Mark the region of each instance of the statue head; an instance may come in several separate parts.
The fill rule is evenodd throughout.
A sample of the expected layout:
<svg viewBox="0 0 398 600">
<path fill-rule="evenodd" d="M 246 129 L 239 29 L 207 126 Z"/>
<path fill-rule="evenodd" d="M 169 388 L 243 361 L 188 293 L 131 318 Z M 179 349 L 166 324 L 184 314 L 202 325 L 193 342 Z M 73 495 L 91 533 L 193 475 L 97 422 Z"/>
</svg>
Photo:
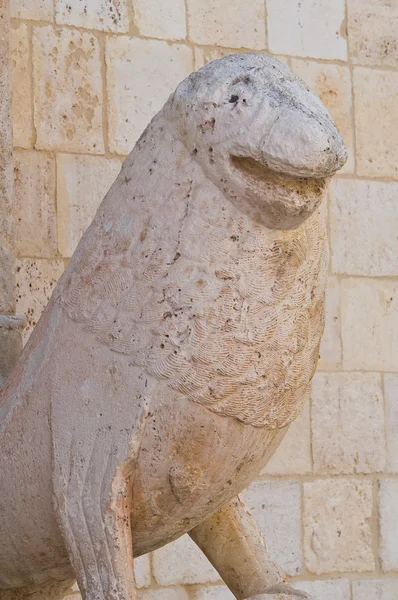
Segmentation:
<svg viewBox="0 0 398 600">
<path fill-rule="evenodd" d="M 280 61 L 264 53 L 249 53 L 228 56 L 214 61 L 192 74 L 179 85 L 165 107 L 167 118 L 172 121 L 179 138 L 207 175 L 238 208 L 266 226 L 272 228 L 286 229 L 295 227 L 312 214 L 323 198 L 328 179 L 346 163 L 347 153 L 344 144 L 328 112 L 316 95 Z"/>
</svg>

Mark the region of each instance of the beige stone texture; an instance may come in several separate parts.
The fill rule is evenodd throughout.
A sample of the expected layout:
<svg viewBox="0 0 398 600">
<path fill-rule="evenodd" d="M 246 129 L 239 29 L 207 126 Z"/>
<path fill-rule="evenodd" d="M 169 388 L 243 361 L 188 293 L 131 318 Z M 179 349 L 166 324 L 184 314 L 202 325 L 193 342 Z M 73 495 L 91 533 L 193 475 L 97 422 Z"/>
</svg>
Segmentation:
<svg viewBox="0 0 398 600">
<path fill-rule="evenodd" d="M 320 356 L 318 364 L 318 369 L 322 371 L 335 370 L 341 368 L 342 354 L 341 340 L 340 293 L 340 284 L 337 278 L 329 275 L 326 292 L 326 311 L 325 328 L 320 347 Z"/>
<path fill-rule="evenodd" d="M 193 0 L 187 0 L 188 12 L 188 26 L 189 38 L 195 43 L 205 45 L 211 45 L 238 48 L 248 48 L 256 50 L 265 49 L 266 43 L 265 8 L 263 0 L 254 0 L 249 3 L 244 0 L 234 0 L 233 7 L 228 0 L 204 0 L 200 2 Z"/>
<path fill-rule="evenodd" d="M 138 594 L 139 600 L 190 600 L 188 592 L 181 585 L 176 587 L 165 588 L 157 589 L 150 589 L 140 590 Z"/>
<path fill-rule="evenodd" d="M 260 527 L 271 558 L 289 575 L 293 576 L 298 575 L 302 572 L 303 564 L 301 541 L 301 493 L 298 481 L 292 480 L 270 480 L 266 481 L 259 481 L 252 483 L 243 495 L 251 513 Z"/>
<path fill-rule="evenodd" d="M 384 479 L 379 481 L 379 516 L 380 538 L 380 558 L 382 570 L 386 572 L 398 569 L 398 479 Z"/>
<path fill-rule="evenodd" d="M 57 159 L 57 212 L 58 234 L 58 249 L 62 256 L 71 257 L 82 235 L 91 222 L 100 203 L 119 173 L 123 161 L 118 158 L 108 158 L 93 156 L 82 156 L 66 154 L 58 154 Z"/>
<path fill-rule="evenodd" d="M 387 470 L 391 473 L 398 473 L 398 374 L 384 374 L 384 387 L 386 411 L 386 431 L 387 453 Z"/>
<path fill-rule="evenodd" d="M 333 272 L 340 274 L 371 276 L 398 276 L 398 239 L 397 235 L 398 209 L 397 197 L 398 193 L 398 183 L 390 183 L 350 179 L 337 179 L 331 184 L 330 199 L 331 263 Z"/>
<path fill-rule="evenodd" d="M 179 40 L 186 37 L 186 13 L 184 0 L 133 0 L 134 22 L 140 34 L 145 36 L 171 40 Z"/>
<path fill-rule="evenodd" d="M 364 480 L 334 479 L 327 479 L 304 483 L 304 495 L 303 514 L 305 563 L 308 570 L 313 573 L 318 574 L 338 572 L 365 572 L 374 570 L 375 566 L 371 523 L 373 502 L 372 493 L 372 482 Z"/>
<path fill-rule="evenodd" d="M 104 149 L 102 127 L 102 89 L 101 66 L 98 41 L 93 33 L 70 29 L 47 27 L 35 27 L 33 35 L 33 61 L 35 124 L 37 135 L 36 148 L 74 152 L 102 153 Z"/>
<path fill-rule="evenodd" d="M 398 22 L 398 4 L 393 0 L 384 0 L 380 1 L 368 0 L 347 0 L 348 14 L 348 34 L 350 53 L 354 63 L 364 65 L 398 67 L 398 42 L 397 38 Z"/>
<path fill-rule="evenodd" d="M 11 17 L 28 20 L 47 21 L 53 21 L 53 0 L 10 0 L 10 11 Z"/>
<path fill-rule="evenodd" d="M 216 47 L 210 48 L 194 46 L 194 56 L 195 70 L 200 68 L 206 64 L 212 61 L 231 54 L 236 54 L 238 50 L 231 48 L 224 48 Z M 278 55 L 274 57 L 284 64 L 289 65 L 289 59 L 284 56 Z M 252 51 L 248 49 L 241 49 L 238 51 L 242 53 Z"/>
<path fill-rule="evenodd" d="M 342 322 L 343 364 L 344 370 L 393 371 L 398 371 L 398 281 L 390 279 L 345 278 L 341 284 Z"/>
<path fill-rule="evenodd" d="M 398 166 L 397 108 L 398 86 L 397 2 L 385 0 L 255 0 L 254 4 L 237 0 L 10 0 L 12 17 L 11 50 L 14 143 L 17 166 L 22 163 L 12 212 L 10 194 L 1 215 L 3 237 L 0 246 L 0 308 L 13 311 L 13 253 L 9 241 L 20 243 L 19 255 L 28 254 L 18 264 L 18 309 L 36 322 L 54 283 L 64 268 L 55 244 L 53 179 L 54 163 L 58 169 L 56 226 L 59 252 L 68 259 L 118 170 L 120 161 L 175 86 L 187 73 L 227 54 L 266 48 L 293 69 L 323 98 L 348 145 L 349 157 L 342 176 L 332 182 L 328 227 L 331 234 L 331 266 L 326 299 L 326 326 L 321 345 L 317 379 L 327 391 L 313 400 L 311 430 L 308 404 L 289 430 L 276 453 L 260 476 L 260 489 L 253 502 L 274 557 L 287 562 L 293 576 L 307 580 L 293 584 L 311 594 L 314 600 L 347 600 L 350 575 L 353 600 L 398 600 L 398 568 L 383 574 L 379 565 L 372 567 L 370 546 L 381 549 L 382 569 L 396 564 L 395 477 L 398 472 L 398 310 L 396 295 L 398 287 L 397 195 Z M 194 558 L 187 566 L 185 557 L 175 557 L 172 544 L 163 565 L 171 581 L 187 572 L 202 577 L 201 584 L 158 584 L 148 555 L 135 560 L 136 581 L 143 600 L 232 600 L 231 592 Z M 325 570 L 318 576 L 302 565 L 300 538 L 303 534 L 299 492 L 302 485 L 316 487 L 312 512 L 320 511 L 317 537 L 309 536 L 306 516 L 306 537 L 314 541 L 310 563 Z M 383 485 L 378 497 L 374 486 L 374 508 L 378 499 L 381 517 L 374 509 L 364 527 L 365 501 L 355 489 L 358 483 L 366 486 L 379 477 Z M 385 430 L 379 405 L 380 375 L 384 378 Z M 6 55 L 7 37 L 0 36 L 0 64 Z M 76 586 L 64 600 L 82 600 Z M 0 103 L 4 97 L 1 86 L 7 71 L 0 69 Z M 331 473 L 345 473 L 343 481 L 340 475 L 324 484 Z M 329 508 L 337 494 L 340 508 Z M 292 494 L 286 478 L 295 478 Z M 351 99 L 350 71 L 353 75 L 354 94 Z M 387 447 L 386 468 L 379 473 Z M 56 30 L 44 26 L 56 20 Z M 37 139 L 33 119 L 33 96 Z M 311 449 L 317 472 L 313 472 Z"/>
<path fill-rule="evenodd" d="M 235 600 L 235 597 L 229 589 L 224 585 L 215 585 L 211 586 L 201 587 L 192 591 L 192 600 Z"/>
<path fill-rule="evenodd" d="M 220 576 L 204 555 L 188 535 L 185 535 L 174 542 L 157 550 L 153 554 L 153 571 L 157 584 L 164 586 L 190 584 L 197 584 L 220 581 Z"/>
<path fill-rule="evenodd" d="M 316 600 L 351 600 L 350 591 L 350 584 L 348 580 L 344 579 L 332 579 L 334 580 L 314 581 L 299 581 L 294 583 L 294 587 L 309 594 Z"/>
<path fill-rule="evenodd" d="M 292 70 L 307 83 L 307 84 L 320 98 L 331 114 L 337 128 L 345 141 L 348 152 L 348 158 L 347 162 L 340 173 L 353 173 L 355 164 L 352 118 L 352 84 L 350 71 L 348 66 L 293 59 L 292 62 Z"/>
<path fill-rule="evenodd" d="M 386 454 L 384 439 L 385 423 L 381 376 L 373 373 L 317 373 L 313 379 L 311 400 L 312 404 L 312 446 L 314 457 L 314 471 L 320 474 L 343 474 L 380 472 L 385 468 Z"/>
<path fill-rule="evenodd" d="M 109 37 L 106 45 L 107 85 L 109 101 L 108 115 L 109 129 L 109 147 L 111 151 L 121 154 L 128 154 L 152 117 L 161 107 L 171 92 L 182 79 L 192 71 L 193 67 L 192 49 L 180 44 L 169 44 L 163 41 L 153 40 L 146 40 L 129 37 Z"/>
<path fill-rule="evenodd" d="M 291 425 L 281 444 L 267 465 L 262 471 L 262 475 L 290 475 L 307 474 L 312 472 L 311 442 L 310 419 L 310 409 L 308 401 L 303 408 L 301 413 Z"/>
<path fill-rule="evenodd" d="M 134 559 L 134 568 L 136 584 L 138 589 L 150 587 L 151 581 L 150 556 L 147 554 Z"/>
<path fill-rule="evenodd" d="M 57 247 L 56 232 L 55 193 L 55 161 L 52 155 L 42 152 L 20 150 L 14 152 L 14 218 L 18 225 L 15 238 L 15 248 L 18 256 L 23 257 L 52 258 L 56 252 Z"/>
<path fill-rule="evenodd" d="M 23 341 L 26 343 L 43 310 L 48 302 L 55 286 L 64 269 L 64 265 L 63 261 L 57 260 L 33 259 L 24 258 L 17 260 L 16 273 L 16 297 L 17 311 L 26 315 L 28 322 L 23 334 Z"/>
<path fill-rule="evenodd" d="M 352 584 L 352 600 L 395 600 L 398 596 L 398 578 L 388 578 L 380 580 L 372 580 L 354 581 Z"/>
<path fill-rule="evenodd" d="M 353 79 L 354 85 L 355 121 L 357 150 L 357 164 L 358 174 L 367 177 L 383 177 L 398 178 L 398 138 L 394 133 L 398 117 L 398 106 L 396 99 L 398 92 L 398 72 L 386 71 L 357 67 L 354 71 Z"/>
<path fill-rule="evenodd" d="M 13 142 L 15 147 L 19 147 L 28 148 L 32 147 L 34 137 L 33 126 L 32 97 L 30 63 L 30 49 L 28 27 L 26 23 L 20 23 L 11 28 L 10 44 L 11 48 L 12 88 Z"/>
<path fill-rule="evenodd" d="M 55 0 L 55 20 L 57 24 L 75 26 L 89 29 L 113 32 L 118 33 L 126 33 L 129 29 L 128 6 L 127 0 Z"/>
<path fill-rule="evenodd" d="M 345 37 L 345 5 L 344 0 L 267 0 L 269 50 L 274 53 L 294 56 L 327 59 L 347 60 L 347 43 Z"/>
</svg>

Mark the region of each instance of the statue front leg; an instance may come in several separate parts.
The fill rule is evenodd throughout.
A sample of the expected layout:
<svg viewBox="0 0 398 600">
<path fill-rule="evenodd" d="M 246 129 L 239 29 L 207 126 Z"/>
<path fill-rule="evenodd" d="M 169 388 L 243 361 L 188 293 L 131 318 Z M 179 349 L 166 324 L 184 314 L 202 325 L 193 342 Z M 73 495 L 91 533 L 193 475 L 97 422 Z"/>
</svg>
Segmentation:
<svg viewBox="0 0 398 600">
<path fill-rule="evenodd" d="M 238 600 L 254 599 L 259 600 L 299 600 L 310 599 L 307 594 L 291 588 L 284 583 L 284 575 L 281 569 L 275 565 L 269 556 L 262 536 L 257 525 L 240 497 L 236 497 L 211 517 L 190 532 L 190 536 L 201 549 L 216 569 L 223 580 Z"/>
</svg>

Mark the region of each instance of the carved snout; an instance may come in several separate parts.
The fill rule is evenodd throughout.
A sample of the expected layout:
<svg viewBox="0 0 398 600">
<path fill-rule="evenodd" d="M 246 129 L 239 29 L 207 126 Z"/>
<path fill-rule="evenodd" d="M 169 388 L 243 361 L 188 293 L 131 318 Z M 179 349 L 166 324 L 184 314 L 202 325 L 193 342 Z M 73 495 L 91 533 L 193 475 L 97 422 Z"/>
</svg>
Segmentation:
<svg viewBox="0 0 398 600">
<path fill-rule="evenodd" d="M 347 159 L 347 151 L 343 141 L 329 115 L 324 110 L 311 113 L 302 110 L 298 107 L 287 109 L 277 118 L 263 142 L 262 146 L 263 160 L 272 170 L 293 176 L 317 178 L 322 178 L 331 176 L 343 166 Z"/>
</svg>

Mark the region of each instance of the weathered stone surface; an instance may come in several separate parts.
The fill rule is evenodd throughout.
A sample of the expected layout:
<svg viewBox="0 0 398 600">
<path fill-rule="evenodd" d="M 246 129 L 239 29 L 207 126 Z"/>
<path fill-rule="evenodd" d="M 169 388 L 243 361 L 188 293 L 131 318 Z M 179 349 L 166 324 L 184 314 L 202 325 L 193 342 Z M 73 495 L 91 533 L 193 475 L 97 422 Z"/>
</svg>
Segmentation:
<svg viewBox="0 0 398 600">
<path fill-rule="evenodd" d="M 353 593 L 352 600 L 395 600 L 398 596 L 398 578 L 394 579 L 372 580 L 354 581 L 352 584 L 352 591 Z"/>
<path fill-rule="evenodd" d="M 55 20 L 57 24 L 64 25 L 68 25 L 97 30 L 119 33 L 128 32 L 129 28 L 128 7 L 127 0 L 55 0 Z"/>
<path fill-rule="evenodd" d="M 398 479 L 384 479 L 379 481 L 379 518 L 380 540 L 380 559 L 382 568 L 385 572 L 394 570 L 398 570 Z"/>
<path fill-rule="evenodd" d="M 348 158 L 347 162 L 341 171 L 343 173 L 352 173 L 355 165 L 352 119 L 352 84 L 350 71 L 348 66 L 320 63 L 312 61 L 306 61 L 298 59 L 292 59 L 292 70 L 307 83 L 310 88 L 318 95 L 331 114 L 336 126 L 343 138 L 347 147 L 348 153 Z"/>
<path fill-rule="evenodd" d="M 174 542 L 158 550 L 153 553 L 153 573 L 158 584 L 163 586 L 183 584 L 200 584 L 220 581 L 220 577 L 214 568 L 192 540 L 186 535 Z"/>
<path fill-rule="evenodd" d="M 134 18 L 134 22 L 138 29 L 141 35 L 171 40 L 178 40 L 186 37 L 186 17 L 184 0 L 133 0 Z"/>
<path fill-rule="evenodd" d="M 12 27 L 10 31 L 11 58 L 12 78 L 12 100 L 13 140 L 14 146 L 28 148 L 33 146 L 33 123 L 32 102 L 31 79 L 29 60 L 29 42 L 28 27 L 24 22 Z"/>
<path fill-rule="evenodd" d="M 252 53 L 223 58 L 182 82 L 138 142 L 104 200 L 61 279 L 6 389 L 2 411 L 0 469 L 7 497 L 0 495 L 0 586 L 21 587 L 50 573 L 58 579 L 77 577 L 85 600 L 105 600 L 116 591 L 125 598 L 134 598 L 133 557 L 157 550 L 189 531 L 191 535 L 236 597 L 251 598 L 280 583 L 278 595 L 293 598 L 279 569 L 271 561 L 258 528 L 237 494 L 254 479 L 278 446 L 288 424 L 295 419 L 308 396 L 323 327 L 323 305 L 327 274 L 326 181 L 346 160 L 345 146 L 321 102 L 283 65 L 268 55 Z M 247 491 L 269 533 L 275 554 L 281 553 L 288 572 L 297 575 L 302 569 L 300 522 L 300 483 L 293 481 L 258 483 Z M 163 573 L 154 557 L 154 576 L 169 582 L 168 548 Z M 40 263 L 26 261 L 24 282 Z"/>
<path fill-rule="evenodd" d="M 189 595 L 187 591 L 182 587 L 171 587 L 171 588 L 140 590 L 138 595 L 140 600 L 189 600 Z"/>
<path fill-rule="evenodd" d="M 398 473 L 398 374 L 384 374 L 384 385 L 386 412 L 386 429 L 387 451 L 387 470 L 391 473 Z"/>
<path fill-rule="evenodd" d="M 0 214 L 1 232 L 0 255 L 0 314 L 13 314 L 15 310 L 15 255 L 13 245 L 13 227 L 12 212 L 13 190 L 12 157 L 12 129 L 11 106 L 11 88 L 9 63 L 10 43 L 9 20 L 9 2 L 0 2 L 0 136 Z M 2 376 L 6 375 L 3 370 Z"/>
<path fill-rule="evenodd" d="M 344 29 L 345 9 L 344 0 L 290 0 L 267 0 L 269 43 L 269 49 L 273 53 L 304 57 L 347 60 L 347 46 Z"/>
<path fill-rule="evenodd" d="M 323 474 L 331 473 L 336 474 L 363 473 L 380 472 L 385 468 L 386 452 L 384 439 L 385 425 L 381 375 L 371 373 L 316 373 L 313 380 L 311 397 L 312 403 L 312 446 L 314 457 L 314 471 Z"/>
<path fill-rule="evenodd" d="M 236 54 L 236 49 L 231 48 L 227 48 L 213 47 L 215 48 L 198 47 L 194 46 L 194 57 L 195 69 L 198 69 L 212 61 L 221 58 L 230 54 Z M 288 66 L 290 58 L 283 56 L 279 55 L 274 57 L 284 64 Z M 250 52 L 250 50 L 246 50 L 246 52 Z M 241 52 L 245 52 L 244 50 Z"/>
<path fill-rule="evenodd" d="M 43 310 L 48 302 L 55 286 L 64 269 L 64 265 L 63 261 L 57 260 L 33 259 L 18 259 L 16 267 L 16 303 L 18 312 L 26 315 L 28 322 L 23 334 L 23 341 L 26 343 Z"/>
<path fill-rule="evenodd" d="M 82 235 L 91 222 L 100 203 L 119 173 L 123 161 L 118 158 L 108 158 L 92 156 L 82 156 L 63 154 L 57 154 L 57 209 L 58 243 L 59 252 L 65 257 L 71 257 Z"/>
<path fill-rule="evenodd" d="M 10 9 L 11 17 L 30 20 L 49 21 L 53 20 L 53 0 L 12 0 L 10 3 Z"/>
<path fill-rule="evenodd" d="M 104 149 L 102 130 L 102 91 L 101 66 L 98 41 L 92 33 L 63 28 L 54 29 L 50 26 L 34 28 L 33 37 L 33 61 L 35 120 L 37 135 L 36 147 L 40 149 L 53 149 L 72 152 L 102 153 Z"/>
<path fill-rule="evenodd" d="M 398 371 L 398 339 L 396 335 L 398 324 L 398 283 L 392 280 L 346 278 L 341 282 L 342 322 L 343 364 L 345 370 L 394 371 Z"/>
<path fill-rule="evenodd" d="M 53 156 L 42 152 L 20 150 L 14 152 L 14 218 L 16 223 L 15 248 L 18 256 L 27 257 L 53 257 L 57 249 L 56 230 L 55 199 L 55 161 Z"/>
<path fill-rule="evenodd" d="M 304 483 L 304 550 L 306 567 L 311 572 L 318 574 L 337 571 L 344 572 L 362 572 L 371 571 L 376 567 L 372 549 L 371 519 L 373 502 L 372 497 L 372 481 L 340 479 L 330 479 Z"/>
<path fill-rule="evenodd" d="M 398 94 L 398 72 L 386 71 L 356 67 L 354 71 L 353 81 L 354 85 L 356 141 L 357 149 L 357 166 L 358 174 L 369 177 L 385 177 L 398 178 L 398 138 L 391 133 L 395 130 L 398 117 L 398 104 L 394 101 Z"/>
<path fill-rule="evenodd" d="M 325 328 L 320 347 L 320 356 L 318 364 L 318 370 L 334 370 L 340 368 L 342 359 L 341 334 L 340 301 L 340 284 L 337 278 L 329 275 L 326 292 L 326 311 Z"/>
<path fill-rule="evenodd" d="M 248 3 L 243 0 L 234 0 L 233 9 L 229 0 L 203 0 L 199 3 L 195 0 L 188 0 L 188 17 L 189 37 L 195 43 L 206 45 L 212 45 L 237 48 L 264 49 L 266 45 L 266 32 L 264 2 L 260 0 L 254 0 Z"/>
<path fill-rule="evenodd" d="M 171 45 L 162 41 L 123 37 L 114 37 L 108 39 L 106 46 L 107 82 L 109 105 L 108 119 L 109 123 L 109 146 L 111 151 L 121 154 L 127 154 L 132 148 L 148 122 L 161 107 L 177 83 L 191 71 L 193 58 L 191 49 L 183 45 L 175 44 Z"/>
<path fill-rule="evenodd" d="M 301 496 L 299 483 L 293 480 L 282 481 L 270 480 L 253 482 L 243 495 L 251 513 L 260 527 L 268 550 L 273 560 L 280 565 L 288 575 L 297 575 L 301 573 L 303 565 L 301 542 Z"/>
<path fill-rule="evenodd" d="M 201 587 L 192 591 L 192 596 L 193 600 L 233 600 L 236 598 L 229 589 L 224 585 L 219 586 L 215 585 L 211 586 Z"/>
<path fill-rule="evenodd" d="M 262 474 L 279 475 L 294 475 L 311 473 L 312 469 L 311 444 L 310 417 L 309 401 L 303 408 L 301 413 L 292 424 L 278 449 L 264 469 L 262 470 Z"/>
<path fill-rule="evenodd" d="M 334 580 L 318 581 L 299 581 L 294 583 L 292 586 L 309 594 L 316 600 L 351 600 L 350 593 L 350 584 L 348 580 L 344 579 L 332 579 Z"/>
<path fill-rule="evenodd" d="M 138 589 L 145 588 L 151 585 L 150 567 L 150 562 L 149 555 L 143 555 L 134 559 L 134 568 L 136 584 Z"/>
<path fill-rule="evenodd" d="M 374 0 L 348 0 L 347 4 L 348 10 L 348 30 L 350 53 L 354 63 L 365 65 L 382 66 L 389 66 L 394 67 L 398 66 L 398 45 L 396 33 L 398 29 L 398 5 L 393 1 L 374 2 Z"/>
<path fill-rule="evenodd" d="M 330 196 L 331 259 L 333 272 L 341 274 L 372 276 L 387 276 L 398 275 L 398 238 L 396 232 L 396 224 L 398 220 L 398 184 L 381 182 L 350 179 L 335 179 L 331 185 Z"/>
</svg>

